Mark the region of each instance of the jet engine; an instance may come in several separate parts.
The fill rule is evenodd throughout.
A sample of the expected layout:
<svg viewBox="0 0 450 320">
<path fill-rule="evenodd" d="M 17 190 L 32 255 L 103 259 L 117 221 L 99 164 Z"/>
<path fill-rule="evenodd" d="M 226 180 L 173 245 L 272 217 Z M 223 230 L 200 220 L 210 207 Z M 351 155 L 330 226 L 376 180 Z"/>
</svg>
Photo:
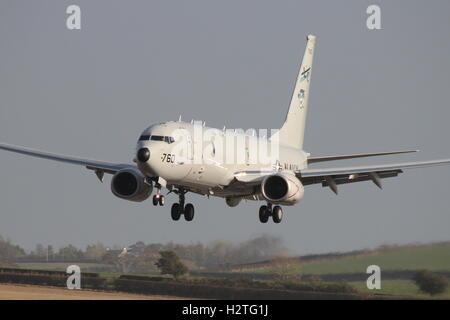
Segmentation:
<svg viewBox="0 0 450 320">
<path fill-rule="evenodd" d="M 288 205 L 292 205 L 299 202 L 303 198 L 304 194 L 304 188 L 302 184 L 298 178 L 293 175 L 280 173 L 280 174 L 271 175 L 266 177 L 263 181 L 261 185 L 261 191 L 264 198 L 268 201 L 272 203 Z"/>
<path fill-rule="evenodd" d="M 144 175 L 140 171 L 128 168 L 118 171 L 113 177 L 111 183 L 111 190 L 114 195 L 120 198 L 131 201 L 137 202 L 141 202 L 147 199 L 151 195 L 153 187 L 150 184 L 146 183 Z"/>
</svg>

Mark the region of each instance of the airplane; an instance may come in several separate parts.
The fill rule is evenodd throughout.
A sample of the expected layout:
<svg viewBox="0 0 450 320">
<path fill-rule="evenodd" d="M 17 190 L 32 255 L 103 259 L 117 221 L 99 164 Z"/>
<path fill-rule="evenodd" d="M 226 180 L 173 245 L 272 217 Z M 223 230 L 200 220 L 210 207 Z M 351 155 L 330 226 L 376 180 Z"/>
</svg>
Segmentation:
<svg viewBox="0 0 450 320">
<path fill-rule="evenodd" d="M 381 179 L 398 176 L 405 169 L 417 168 L 450 164 L 450 159 L 377 165 L 314 169 L 309 166 L 317 163 L 340 160 L 408 153 L 419 151 L 413 150 L 314 157 L 303 150 L 304 135 L 308 105 L 311 76 L 316 39 L 315 35 L 308 35 L 306 48 L 295 85 L 285 121 L 279 130 L 269 137 L 239 132 L 232 130 L 210 128 L 198 122 L 171 121 L 151 125 L 142 132 L 137 143 L 134 164 L 125 164 L 106 162 L 50 153 L 23 147 L 0 143 L 0 149 L 26 155 L 83 166 L 93 171 L 102 183 L 105 173 L 113 175 L 111 181 L 111 190 L 114 195 L 125 200 L 140 202 L 148 199 L 156 188 L 153 198 L 153 205 L 164 205 L 165 197 L 161 192 L 162 187 L 178 196 L 178 201 L 171 206 L 171 218 L 176 222 L 183 214 L 185 221 L 192 221 L 194 217 L 194 205 L 186 202 L 184 195 L 188 192 L 224 198 L 228 206 L 235 207 L 244 199 L 266 202 L 259 209 L 259 221 L 265 224 L 271 217 L 274 223 L 281 223 L 283 216 L 282 206 L 293 206 L 303 199 L 306 186 L 317 184 L 330 188 L 334 193 L 338 194 L 338 185 L 366 181 L 371 181 L 381 189 Z M 267 144 L 277 152 L 268 160 L 250 159 L 250 151 L 256 146 Z M 195 137 L 199 134 L 211 132 L 214 138 L 206 142 Z M 214 155 L 222 152 L 226 156 L 233 154 L 233 161 L 224 161 Z M 243 141 L 240 145 L 233 142 L 238 139 Z M 176 146 L 183 148 L 175 152 Z"/>
</svg>

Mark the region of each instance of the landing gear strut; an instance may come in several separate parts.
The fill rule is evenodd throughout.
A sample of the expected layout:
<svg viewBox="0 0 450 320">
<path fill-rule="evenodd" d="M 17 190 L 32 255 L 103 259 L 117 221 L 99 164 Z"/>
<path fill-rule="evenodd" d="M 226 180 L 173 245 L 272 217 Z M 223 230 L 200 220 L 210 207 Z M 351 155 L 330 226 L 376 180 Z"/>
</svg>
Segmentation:
<svg viewBox="0 0 450 320">
<path fill-rule="evenodd" d="M 273 204 L 269 203 L 266 205 L 264 205 L 260 207 L 259 212 L 259 218 L 261 223 L 267 223 L 269 219 L 270 215 L 271 216 L 274 223 L 279 223 L 282 221 L 283 213 L 282 208 L 279 206 L 274 206 L 272 209 L 272 205 Z"/>
<path fill-rule="evenodd" d="M 187 191 L 183 189 L 179 189 L 177 190 L 173 190 L 174 193 L 178 194 L 179 198 L 179 202 L 172 205 L 171 212 L 171 216 L 174 221 L 175 221 L 179 220 L 182 214 L 183 214 L 186 221 L 192 221 L 194 217 L 194 206 L 190 203 L 185 204 L 185 193 L 187 193 Z"/>
</svg>

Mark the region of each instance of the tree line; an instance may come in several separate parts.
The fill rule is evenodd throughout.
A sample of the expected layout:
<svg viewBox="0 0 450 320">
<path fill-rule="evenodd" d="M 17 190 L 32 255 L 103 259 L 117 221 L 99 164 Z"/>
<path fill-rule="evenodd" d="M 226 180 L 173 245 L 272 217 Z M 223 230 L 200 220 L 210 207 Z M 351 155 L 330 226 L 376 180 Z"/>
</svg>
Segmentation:
<svg viewBox="0 0 450 320">
<path fill-rule="evenodd" d="M 203 268 L 212 269 L 225 269 L 234 265 L 259 261 L 286 254 L 287 250 L 280 237 L 269 235 L 261 235 L 237 244 L 226 241 L 217 241 L 206 244 L 200 242 L 185 244 L 172 242 L 164 243 L 146 243 L 139 241 L 124 248 L 116 246 L 109 247 L 101 243 L 88 244 L 83 250 L 71 244 L 56 249 L 51 245 L 36 244 L 36 248 L 28 252 L 19 246 L 0 236 L 0 265 L 13 264 L 19 262 L 95 262 L 113 266 L 118 272 L 135 273 L 145 273 L 157 271 L 155 263 L 160 256 L 160 251 L 173 251 L 178 255 L 190 270 Z"/>
</svg>

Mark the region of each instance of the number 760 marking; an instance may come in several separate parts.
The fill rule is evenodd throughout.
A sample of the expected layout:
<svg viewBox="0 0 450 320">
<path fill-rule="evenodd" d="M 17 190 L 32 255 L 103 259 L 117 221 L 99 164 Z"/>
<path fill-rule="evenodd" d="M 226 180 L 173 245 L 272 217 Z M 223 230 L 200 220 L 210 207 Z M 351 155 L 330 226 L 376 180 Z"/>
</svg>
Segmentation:
<svg viewBox="0 0 450 320">
<path fill-rule="evenodd" d="M 171 154 L 163 153 L 161 159 L 162 162 L 174 163 L 175 159 L 175 155 L 173 154 Z"/>
</svg>

